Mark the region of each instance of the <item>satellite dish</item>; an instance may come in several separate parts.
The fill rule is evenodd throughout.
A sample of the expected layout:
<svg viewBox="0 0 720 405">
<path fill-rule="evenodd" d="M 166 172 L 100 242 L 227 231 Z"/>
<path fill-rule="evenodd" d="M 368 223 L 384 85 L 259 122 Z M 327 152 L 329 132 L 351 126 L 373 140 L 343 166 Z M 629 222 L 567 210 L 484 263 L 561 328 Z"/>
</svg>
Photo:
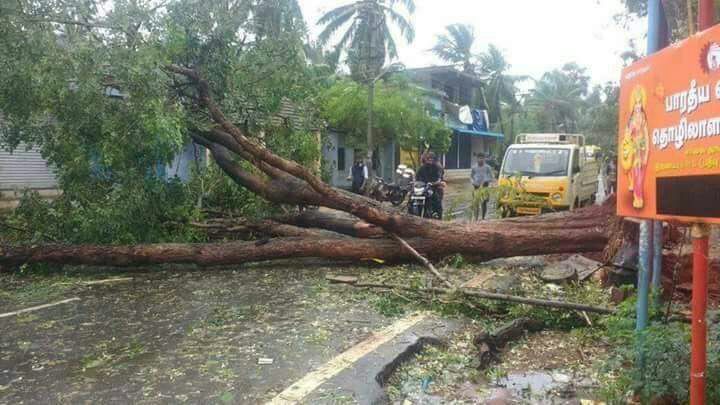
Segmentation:
<svg viewBox="0 0 720 405">
<path fill-rule="evenodd" d="M 471 110 L 469 106 L 462 106 L 459 111 L 459 121 L 464 124 L 468 125 L 472 125 L 474 121 L 472 115 Z"/>
</svg>

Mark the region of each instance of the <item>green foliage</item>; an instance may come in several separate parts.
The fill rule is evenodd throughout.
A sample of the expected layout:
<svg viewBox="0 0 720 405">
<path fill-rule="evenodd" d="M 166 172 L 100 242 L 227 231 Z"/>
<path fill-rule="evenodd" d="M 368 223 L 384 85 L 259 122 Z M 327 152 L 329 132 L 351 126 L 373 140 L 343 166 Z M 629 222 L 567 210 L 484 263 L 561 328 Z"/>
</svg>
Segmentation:
<svg viewBox="0 0 720 405">
<path fill-rule="evenodd" d="M 13 228 L 5 237 L 16 242 L 61 241 L 70 243 L 129 244 L 149 242 L 193 241 L 199 238 L 193 229 L 184 224 L 199 216 L 188 188 L 177 181 L 166 183 L 152 178 L 131 185 L 97 183 L 85 185 L 80 189 L 68 190 L 54 201 L 43 200 L 37 193 L 29 192 L 22 197 L 19 207 L 6 219 Z"/>
<path fill-rule="evenodd" d="M 663 0 L 664 8 L 667 18 L 669 28 L 671 32 L 671 40 L 676 41 L 688 37 L 688 25 L 689 21 L 688 14 L 688 4 L 692 10 L 693 29 L 696 28 L 697 7 L 698 3 L 696 0 Z M 638 18 L 647 16 L 647 0 L 622 0 L 626 10 L 626 13 L 617 16 L 616 19 L 626 27 L 639 23 Z M 720 12 L 720 0 L 714 0 L 716 12 Z"/>
<path fill-rule="evenodd" d="M 194 199 L 200 199 L 203 207 L 219 210 L 224 210 L 242 217 L 257 217 L 271 213 L 277 208 L 270 203 L 246 189 L 239 186 L 212 161 L 207 168 L 200 173 L 196 173 L 188 185 Z M 247 170 L 252 170 L 249 163 L 244 162 L 242 167 Z"/>
<path fill-rule="evenodd" d="M 666 396 L 676 399 L 679 404 L 689 402 L 690 334 L 690 326 L 683 323 L 662 323 L 662 314 L 659 308 L 651 308 L 650 323 L 646 330 L 641 333 L 635 332 L 635 314 L 636 300 L 630 298 L 620 306 L 617 313 L 603 321 L 609 345 L 614 350 L 601 369 L 604 373 L 603 394 L 610 403 L 624 403 L 637 392 L 644 403 L 649 403 L 652 398 Z M 708 368 L 705 375 L 718 375 L 720 368 L 720 326 L 716 324 L 709 324 Z M 708 403 L 718 403 L 720 399 L 720 382 L 711 379 L 706 380 Z M 636 364 L 639 349 L 643 357 L 646 365 L 643 375 Z"/>
<path fill-rule="evenodd" d="M 522 175 L 519 174 L 508 178 L 509 183 L 498 184 L 492 187 L 483 187 L 473 190 L 472 199 L 470 206 L 471 212 L 473 216 L 473 220 L 478 220 L 482 202 L 493 200 L 498 202 L 502 209 L 506 209 L 505 207 L 512 209 L 522 206 L 532 206 L 541 208 L 543 210 L 553 210 L 552 203 L 546 198 L 529 193 L 525 188 L 522 179 Z"/>
<path fill-rule="evenodd" d="M 377 82 L 374 105 L 374 125 L 373 132 L 377 145 L 395 140 L 402 149 L 415 150 L 426 144 L 431 145 L 435 151 L 442 153 L 450 147 L 451 132 L 442 122 L 427 115 L 425 101 L 422 93 L 414 88 L 404 78 L 393 78 L 392 80 Z M 340 80 L 335 83 L 321 95 L 322 113 L 331 127 L 344 131 L 352 147 L 364 148 L 367 123 L 367 88 L 349 80 Z"/>
<path fill-rule="evenodd" d="M 436 56 L 445 61 L 462 66 L 463 72 L 470 73 L 474 73 L 475 67 L 472 49 L 475 41 L 475 36 L 473 27 L 465 24 L 451 24 L 446 27 L 447 34 L 442 34 L 437 36 L 437 43 L 431 50 Z"/>
<path fill-rule="evenodd" d="M 209 80 L 211 93 L 231 121 L 241 124 L 251 136 L 263 134 L 264 143 L 280 154 L 306 164 L 317 161 L 319 150 L 310 129 L 318 128 L 312 108 L 327 71 L 307 66 L 303 44 L 305 25 L 296 0 L 239 1 L 232 3 L 174 0 L 159 4 L 122 0 L 102 5 L 98 2 L 37 2 L 23 0 L 2 3 L 0 22 L 0 145 L 14 147 L 22 144 L 39 146 L 44 156 L 56 169 L 64 195 L 52 204 L 28 195 L 13 220 L 32 229 L 36 235 L 24 235 L 31 241 L 41 233 L 68 242 L 123 243 L 195 239 L 191 232 L 169 226 L 169 222 L 184 223 L 195 216 L 196 201 L 202 201 L 204 178 L 186 186 L 161 180 L 157 168 L 170 162 L 193 135 L 201 135 L 212 125 L 206 113 L 196 107 L 194 89 L 181 79 L 164 71 L 164 66 L 173 63 L 194 68 Z M 218 170 L 210 170 L 208 184 L 214 186 L 205 200 L 244 212 L 261 212 L 263 203 L 227 180 L 218 181 Z M 274 118 L 284 101 L 296 107 L 301 121 L 279 126 Z"/>
<path fill-rule="evenodd" d="M 587 322 L 582 314 L 575 311 L 567 311 L 528 305 L 511 305 L 509 308 L 509 314 L 513 318 L 525 317 L 537 320 L 543 322 L 544 326 L 549 329 L 569 330 L 574 328 L 587 326 Z M 567 302 L 574 302 L 597 306 L 605 306 L 607 302 L 607 293 L 600 286 L 594 283 L 570 283 L 562 286 L 562 292 L 543 298 L 559 300 Z M 601 319 L 599 315 L 593 314 L 586 314 L 593 323 L 597 323 Z M 544 288 L 542 282 L 538 281 L 537 290 Z"/>
</svg>

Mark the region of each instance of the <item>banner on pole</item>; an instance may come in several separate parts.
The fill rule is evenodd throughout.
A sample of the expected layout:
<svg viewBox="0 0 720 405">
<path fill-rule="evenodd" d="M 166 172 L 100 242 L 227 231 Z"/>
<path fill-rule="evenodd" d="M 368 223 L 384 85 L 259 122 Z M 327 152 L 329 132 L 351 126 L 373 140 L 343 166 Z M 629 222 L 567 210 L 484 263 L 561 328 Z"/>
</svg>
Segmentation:
<svg viewBox="0 0 720 405">
<path fill-rule="evenodd" d="M 720 25 L 687 39 L 635 63 L 623 70 L 621 81 L 619 122 L 617 207 L 618 215 L 632 217 L 690 222 L 720 223 Z"/>
</svg>

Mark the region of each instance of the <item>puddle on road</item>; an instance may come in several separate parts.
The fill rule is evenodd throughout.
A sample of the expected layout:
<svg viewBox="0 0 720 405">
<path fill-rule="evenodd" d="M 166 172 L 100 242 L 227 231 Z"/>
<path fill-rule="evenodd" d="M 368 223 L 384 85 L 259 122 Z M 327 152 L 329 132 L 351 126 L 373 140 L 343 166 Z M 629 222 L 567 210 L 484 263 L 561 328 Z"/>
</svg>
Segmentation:
<svg viewBox="0 0 720 405">
<path fill-rule="evenodd" d="M 521 374 L 511 374 L 500 379 L 495 385 L 508 389 L 516 396 L 529 399 L 538 395 L 544 395 L 548 393 L 559 385 L 550 374 L 542 373 L 523 373 Z"/>
<path fill-rule="evenodd" d="M 587 390 L 592 387 L 592 382 L 581 378 L 575 378 L 561 372 L 541 371 L 530 371 L 532 372 L 512 373 L 497 380 L 495 386 L 507 390 L 507 392 L 512 398 L 523 401 L 529 401 L 529 403 L 543 403 L 554 404 L 575 403 L 570 400 L 578 398 L 585 398 L 592 397 Z"/>
</svg>

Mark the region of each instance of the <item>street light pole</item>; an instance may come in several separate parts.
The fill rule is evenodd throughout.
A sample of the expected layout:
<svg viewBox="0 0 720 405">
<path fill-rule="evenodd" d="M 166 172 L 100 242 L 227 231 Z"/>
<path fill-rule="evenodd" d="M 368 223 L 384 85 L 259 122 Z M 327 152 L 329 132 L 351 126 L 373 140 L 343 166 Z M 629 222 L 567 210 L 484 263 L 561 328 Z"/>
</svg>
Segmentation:
<svg viewBox="0 0 720 405">
<path fill-rule="evenodd" d="M 374 179 L 373 164 L 374 141 L 373 138 L 373 113 L 375 90 L 375 83 L 377 79 L 373 79 L 369 82 L 368 89 L 368 112 L 367 135 L 367 160 L 366 165 L 368 172 L 368 179 L 365 181 L 370 185 Z"/>
<path fill-rule="evenodd" d="M 380 73 L 368 81 L 368 115 L 367 138 L 367 159 L 366 166 L 368 170 L 368 179 L 366 179 L 366 189 L 369 189 L 374 181 L 373 164 L 374 143 L 373 134 L 373 112 L 375 92 L 375 83 L 388 73 L 402 70 L 405 66 L 401 63 L 394 63 L 382 69 Z"/>
</svg>

